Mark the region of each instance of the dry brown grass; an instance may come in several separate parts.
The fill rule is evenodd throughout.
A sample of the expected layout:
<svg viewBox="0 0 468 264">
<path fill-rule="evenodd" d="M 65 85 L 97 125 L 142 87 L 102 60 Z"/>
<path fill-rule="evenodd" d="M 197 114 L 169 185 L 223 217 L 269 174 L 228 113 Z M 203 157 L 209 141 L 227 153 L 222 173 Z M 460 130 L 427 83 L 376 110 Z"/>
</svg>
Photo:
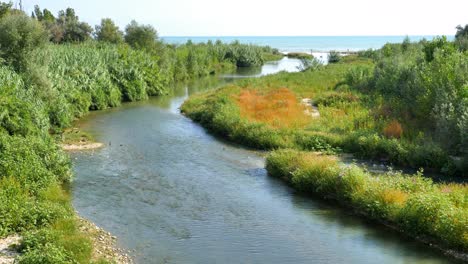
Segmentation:
<svg viewBox="0 0 468 264">
<path fill-rule="evenodd" d="M 401 125 L 398 121 L 394 120 L 391 122 L 385 127 L 383 132 L 386 137 L 389 138 L 401 138 L 401 137 L 403 133 L 403 129 Z"/>
<path fill-rule="evenodd" d="M 279 89 L 267 92 L 263 92 L 247 89 L 242 90 L 237 99 L 238 104 L 241 112 L 241 116 L 248 119 L 265 123 L 277 128 L 301 128 L 308 124 L 310 118 L 305 113 L 305 106 L 301 105 L 293 92 L 286 88 Z"/>
</svg>

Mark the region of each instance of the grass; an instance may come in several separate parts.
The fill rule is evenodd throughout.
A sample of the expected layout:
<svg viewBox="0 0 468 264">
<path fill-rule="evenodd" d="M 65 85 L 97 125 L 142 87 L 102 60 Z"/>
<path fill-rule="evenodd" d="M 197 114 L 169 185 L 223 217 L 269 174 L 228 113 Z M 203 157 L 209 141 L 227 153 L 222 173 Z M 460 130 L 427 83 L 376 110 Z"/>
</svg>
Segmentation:
<svg viewBox="0 0 468 264">
<path fill-rule="evenodd" d="M 240 113 L 241 117 L 252 121 L 256 121 L 264 123 L 276 128 L 280 128 L 284 127 L 291 128 L 300 128 L 305 126 L 309 118 L 304 112 L 307 109 L 299 103 L 294 93 L 293 93 L 288 89 L 285 88 L 267 92 L 262 94 L 258 91 L 247 89 L 243 89 L 237 97 L 237 103 L 240 109 Z"/>
<path fill-rule="evenodd" d="M 340 62 L 321 67 L 317 69 L 296 73 L 282 73 L 255 79 L 243 80 L 215 91 L 193 96 L 182 106 L 182 110 L 186 115 L 222 136 L 241 144 L 262 149 L 291 148 L 302 150 L 346 152 L 354 154 L 358 157 L 384 161 L 395 165 L 441 171 L 448 174 L 461 174 L 461 170 L 455 166 L 453 161 L 445 151 L 428 137 L 417 136 L 397 121 L 379 114 L 379 102 L 343 83 L 352 74 L 352 78 L 359 78 L 357 72 L 367 71 L 373 69 L 373 64 L 370 60 L 353 56 L 345 56 Z M 320 118 L 306 118 L 300 109 L 299 100 L 310 97 L 320 112 Z M 284 102 L 284 107 L 278 108 L 279 102 Z M 280 96 L 272 99 L 277 92 Z"/>
<path fill-rule="evenodd" d="M 312 59 L 314 56 L 310 54 L 306 53 L 298 52 L 291 52 L 287 54 L 288 59 L 289 58 L 304 59 Z"/>
<path fill-rule="evenodd" d="M 263 58 L 265 62 L 272 61 L 276 61 L 281 59 L 285 56 L 284 55 L 280 53 L 264 52 L 262 55 Z"/>
<path fill-rule="evenodd" d="M 307 193 L 313 193 L 328 199 L 333 199 L 344 205 L 352 208 L 357 212 L 372 219 L 389 224 L 408 234 L 422 238 L 428 242 L 433 243 L 465 253 L 468 249 L 468 185 L 456 184 L 437 184 L 419 174 L 408 176 L 393 172 L 377 175 L 373 175 L 354 165 L 347 167 L 340 165 L 336 158 L 329 156 L 292 150 L 279 150 L 268 154 L 266 167 L 270 175 L 281 178 L 297 189 Z"/>
</svg>

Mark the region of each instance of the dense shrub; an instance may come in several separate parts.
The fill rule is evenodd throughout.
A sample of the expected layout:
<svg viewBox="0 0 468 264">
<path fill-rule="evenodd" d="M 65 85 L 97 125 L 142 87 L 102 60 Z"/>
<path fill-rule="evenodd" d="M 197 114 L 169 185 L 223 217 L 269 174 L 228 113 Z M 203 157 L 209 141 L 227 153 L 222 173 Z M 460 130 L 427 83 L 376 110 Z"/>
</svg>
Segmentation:
<svg viewBox="0 0 468 264">
<path fill-rule="evenodd" d="M 403 129 L 401 125 L 398 121 L 394 120 L 393 120 L 386 126 L 385 127 L 383 133 L 387 138 L 401 138 L 403 133 Z"/>
<path fill-rule="evenodd" d="M 328 63 L 336 63 L 340 61 L 341 59 L 341 54 L 339 52 L 335 51 L 330 51 L 328 55 Z"/>
<path fill-rule="evenodd" d="M 43 229 L 27 233 L 24 238 L 21 247 L 21 251 L 25 254 L 19 259 L 19 263 L 88 263 L 91 256 L 91 244 L 89 240 L 78 232 L 78 229 L 76 223 L 73 219 L 65 219 L 55 223 L 51 228 Z"/>
</svg>

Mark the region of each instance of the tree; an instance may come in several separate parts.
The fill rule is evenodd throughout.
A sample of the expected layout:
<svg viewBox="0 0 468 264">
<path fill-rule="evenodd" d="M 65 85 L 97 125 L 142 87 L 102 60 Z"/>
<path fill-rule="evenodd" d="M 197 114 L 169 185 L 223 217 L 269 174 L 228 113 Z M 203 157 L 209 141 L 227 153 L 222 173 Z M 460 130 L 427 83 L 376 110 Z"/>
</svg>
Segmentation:
<svg viewBox="0 0 468 264">
<path fill-rule="evenodd" d="M 42 21 L 44 17 L 43 13 L 38 5 L 36 5 L 34 6 L 34 10 L 32 16 L 32 17 L 38 20 L 38 21 Z"/>
<path fill-rule="evenodd" d="M 450 54 L 454 52 L 455 50 L 453 43 L 449 42 L 446 37 L 447 36 L 443 36 L 441 37 L 436 37 L 431 41 L 425 43 L 423 47 L 423 50 L 425 54 L 425 58 L 427 62 L 431 62 L 434 58 L 436 50 L 440 50 L 443 54 Z"/>
<path fill-rule="evenodd" d="M 468 24 L 466 25 L 464 26 L 466 27 L 461 27 L 463 26 L 459 25 L 456 27 L 457 31 L 455 37 L 456 39 L 464 37 L 468 37 Z"/>
<path fill-rule="evenodd" d="M 81 42 L 90 39 L 92 31 L 93 31 L 92 27 L 88 24 L 84 22 L 80 22 L 78 15 L 77 17 L 73 8 L 68 8 L 64 11 L 60 11 L 57 20 L 56 18 L 57 23 L 60 28 L 56 28 L 57 35 L 63 34 L 63 37 L 59 40 L 58 35 L 54 38 L 60 41 L 56 42 Z"/>
<path fill-rule="evenodd" d="M 43 21 L 50 23 L 55 23 L 56 21 L 56 19 L 52 13 L 48 9 L 44 9 L 43 12 Z"/>
<path fill-rule="evenodd" d="M 455 43 L 458 47 L 459 49 L 463 51 L 467 51 L 468 49 L 468 24 L 463 27 L 460 25 L 459 25 L 456 27 L 457 31 L 455 37 Z"/>
<path fill-rule="evenodd" d="M 150 50 L 155 48 L 157 44 L 158 35 L 156 29 L 150 25 L 142 25 L 138 24 L 134 19 L 125 29 L 125 41 L 130 45 L 135 48 L 144 49 Z"/>
<path fill-rule="evenodd" d="M 0 19 L 10 12 L 11 9 L 13 4 L 12 3 L 12 2 L 7 3 L 1 2 L 0 3 Z"/>
<path fill-rule="evenodd" d="M 42 25 L 36 20 L 32 19 L 24 13 L 14 13 L 6 16 L 0 20 L 0 56 L 4 59 L 6 63 L 12 66 L 18 71 L 25 70 L 31 51 L 44 45 L 47 41 L 47 34 Z"/>
<path fill-rule="evenodd" d="M 47 9 L 41 10 L 39 6 L 35 4 L 34 9 L 34 10 L 31 16 L 41 22 L 45 22 L 54 23 L 56 22 L 56 20 L 52 13 Z"/>
<path fill-rule="evenodd" d="M 105 18 L 101 20 L 101 24 L 96 26 L 95 29 L 95 36 L 97 40 L 111 43 L 115 43 L 115 44 L 123 42 L 123 32 L 119 30 L 119 27 L 115 25 L 115 23 L 109 18 Z"/>
</svg>

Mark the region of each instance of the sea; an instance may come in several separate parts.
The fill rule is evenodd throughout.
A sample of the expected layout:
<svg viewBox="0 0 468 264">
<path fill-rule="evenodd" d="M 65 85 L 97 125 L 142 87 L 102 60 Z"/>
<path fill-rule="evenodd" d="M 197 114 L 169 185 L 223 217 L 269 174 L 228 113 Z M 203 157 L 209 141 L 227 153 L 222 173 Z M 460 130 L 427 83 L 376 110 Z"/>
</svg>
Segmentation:
<svg viewBox="0 0 468 264">
<path fill-rule="evenodd" d="M 387 43 L 401 43 L 407 36 L 220 36 L 166 36 L 161 38 L 166 42 L 172 44 L 182 44 L 190 40 L 194 43 L 202 43 L 210 40 L 214 42 L 220 40 L 225 43 L 230 43 L 237 40 L 241 43 L 268 46 L 275 48 L 284 53 L 291 52 L 308 52 L 306 53 L 328 52 L 333 50 L 345 52 L 348 51 L 355 51 L 371 49 L 378 49 Z M 416 42 L 424 39 L 431 40 L 436 36 L 408 36 L 412 42 Z M 448 40 L 453 40 L 454 36 L 447 36 Z"/>
</svg>

